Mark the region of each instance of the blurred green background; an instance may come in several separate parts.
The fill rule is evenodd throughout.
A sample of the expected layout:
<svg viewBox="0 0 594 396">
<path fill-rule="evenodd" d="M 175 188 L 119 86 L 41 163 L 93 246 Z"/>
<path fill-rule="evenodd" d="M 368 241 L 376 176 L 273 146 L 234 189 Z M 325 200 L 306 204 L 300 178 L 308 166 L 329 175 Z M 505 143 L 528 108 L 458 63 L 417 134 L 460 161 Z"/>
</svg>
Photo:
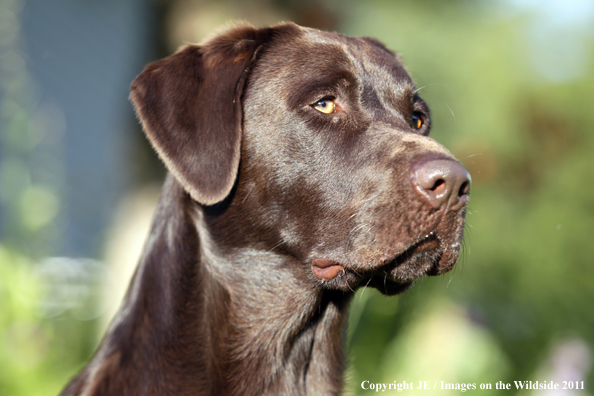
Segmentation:
<svg viewBox="0 0 594 396">
<path fill-rule="evenodd" d="M 230 20 L 245 20 L 257 26 L 286 20 L 346 34 L 375 36 L 400 54 L 433 111 L 433 137 L 448 147 L 470 170 L 474 180 L 463 251 L 456 269 L 442 277 L 421 279 L 408 293 L 388 299 L 371 289 L 359 290 L 352 308 L 348 334 L 349 362 L 347 394 L 366 394 L 360 382 L 442 381 L 452 383 L 483 383 L 523 381 L 584 381 L 585 390 L 553 393 L 509 390 L 505 394 L 564 395 L 593 395 L 592 349 L 594 345 L 594 133 L 594 3 L 590 0 L 417 0 L 319 1 L 267 0 L 240 1 L 60 0 L 0 0 L 0 396 L 55 395 L 89 359 L 120 299 L 142 243 L 164 170 L 144 140 L 127 99 L 129 84 L 146 63 L 167 55 L 185 42 L 199 41 Z M 461 391 L 435 390 L 423 394 L 457 394 Z"/>
</svg>

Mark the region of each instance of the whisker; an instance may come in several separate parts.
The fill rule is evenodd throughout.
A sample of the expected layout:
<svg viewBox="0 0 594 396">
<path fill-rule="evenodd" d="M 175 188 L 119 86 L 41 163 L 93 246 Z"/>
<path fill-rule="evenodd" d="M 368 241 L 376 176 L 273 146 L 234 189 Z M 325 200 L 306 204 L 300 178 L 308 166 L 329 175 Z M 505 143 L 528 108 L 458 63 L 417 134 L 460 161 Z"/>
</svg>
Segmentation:
<svg viewBox="0 0 594 396">
<path fill-rule="evenodd" d="M 456 119 L 453 109 L 452 111 L 452 109 L 445 100 L 444 100 L 440 98 L 440 100 L 442 100 L 442 101 L 450 111 L 450 112 L 452 115 L 455 121 Z"/>
<path fill-rule="evenodd" d="M 361 290 L 359 301 L 360 299 L 360 302 L 366 289 L 371 281 L 371 278 L 370 278 L 363 288 L 362 292 Z"/>
<path fill-rule="evenodd" d="M 284 240 L 281 240 L 281 241 L 268 250 L 268 252 L 271 252 L 278 247 L 284 243 Z"/>
<path fill-rule="evenodd" d="M 347 285 L 350 290 L 354 293 L 356 292 L 351 288 L 351 287 L 349 282 L 347 282 Z"/>
<path fill-rule="evenodd" d="M 370 226 L 372 227 L 369 227 L 365 233 L 365 234 L 369 234 L 374 228 L 374 226 Z"/>
<path fill-rule="evenodd" d="M 415 94 L 422 90 L 422 89 L 433 86 L 446 86 L 450 87 L 451 85 L 452 84 L 435 83 L 433 84 L 426 84 L 422 86 L 417 88 L 417 89 L 413 91 L 413 94 Z"/>
<path fill-rule="evenodd" d="M 244 203 L 252 191 L 254 190 L 255 186 L 256 185 L 252 185 L 250 189 L 247 193 L 242 201 L 242 203 Z"/>
<path fill-rule="evenodd" d="M 351 236 L 352 233 L 361 229 L 367 226 L 366 222 L 361 224 L 353 228 L 348 234 L 347 238 Z"/>
</svg>

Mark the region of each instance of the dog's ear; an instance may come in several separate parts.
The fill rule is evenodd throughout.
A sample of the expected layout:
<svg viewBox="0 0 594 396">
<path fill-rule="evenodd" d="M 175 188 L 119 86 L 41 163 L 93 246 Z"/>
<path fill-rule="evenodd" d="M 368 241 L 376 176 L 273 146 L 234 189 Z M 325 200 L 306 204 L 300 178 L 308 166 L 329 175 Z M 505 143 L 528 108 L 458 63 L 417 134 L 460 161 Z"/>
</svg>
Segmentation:
<svg viewBox="0 0 594 396">
<path fill-rule="evenodd" d="M 239 166 L 242 129 L 242 110 L 241 97 L 249 69 L 260 47 L 272 39 L 276 30 L 286 30 L 286 24 L 285 29 L 281 27 L 261 29 L 246 26 L 230 30 L 201 45 L 189 45 L 171 56 L 149 65 L 133 82 L 131 97 L 148 138 L 167 167 L 181 183 L 192 198 L 202 204 L 209 205 L 222 201 L 230 192 L 234 184 Z"/>
</svg>

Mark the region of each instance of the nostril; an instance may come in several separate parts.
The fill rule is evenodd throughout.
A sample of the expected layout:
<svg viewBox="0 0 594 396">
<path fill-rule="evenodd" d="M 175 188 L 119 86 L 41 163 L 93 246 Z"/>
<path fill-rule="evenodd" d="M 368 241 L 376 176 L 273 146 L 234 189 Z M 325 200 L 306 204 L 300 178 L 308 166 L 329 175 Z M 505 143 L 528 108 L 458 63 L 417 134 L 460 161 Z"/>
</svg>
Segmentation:
<svg viewBox="0 0 594 396">
<path fill-rule="evenodd" d="M 460 188 L 458 193 L 458 197 L 460 198 L 466 195 L 469 195 L 470 189 L 470 182 L 471 181 L 467 180 L 465 181 L 464 181 Z"/>
<path fill-rule="evenodd" d="M 442 194 L 446 189 L 446 184 L 445 180 L 441 179 L 437 179 L 439 180 L 436 180 L 433 186 L 429 189 L 437 194 Z"/>
</svg>

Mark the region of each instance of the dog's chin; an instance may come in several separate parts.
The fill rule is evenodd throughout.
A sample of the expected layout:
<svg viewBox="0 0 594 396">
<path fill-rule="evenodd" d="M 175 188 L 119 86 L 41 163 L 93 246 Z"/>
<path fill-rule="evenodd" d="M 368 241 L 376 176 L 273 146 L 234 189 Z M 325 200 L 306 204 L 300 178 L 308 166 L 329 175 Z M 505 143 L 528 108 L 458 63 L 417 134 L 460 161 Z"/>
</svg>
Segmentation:
<svg viewBox="0 0 594 396">
<path fill-rule="evenodd" d="M 353 291 L 360 287 L 373 287 L 385 295 L 394 295 L 402 293 L 411 287 L 416 280 L 426 275 L 433 276 L 445 273 L 452 269 L 457 261 L 460 243 L 450 243 L 446 249 L 443 242 L 434 233 L 411 245 L 407 249 L 386 262 L 371 269 L 351 269 L 347 267 L 333 279 L 324 283 L 324 287 L 348 291 Z"/>
<path fill-rule="evenodd" d="M 426 275 L 436 275 L 439 271 L 443 257 L 442 251 L 438 248 L 418 249 L 424 245 L 421 245 L 412 250 L 408 250 L 404 253 L 372 273 L 369 282 L 369 286 L 373 287 L 385 295 L 393 295 L 401 293 L 410 288 L 416 280 Z M 426 243 L 429 245 L 434 245 L 434 243 Z"/>
</svg>

